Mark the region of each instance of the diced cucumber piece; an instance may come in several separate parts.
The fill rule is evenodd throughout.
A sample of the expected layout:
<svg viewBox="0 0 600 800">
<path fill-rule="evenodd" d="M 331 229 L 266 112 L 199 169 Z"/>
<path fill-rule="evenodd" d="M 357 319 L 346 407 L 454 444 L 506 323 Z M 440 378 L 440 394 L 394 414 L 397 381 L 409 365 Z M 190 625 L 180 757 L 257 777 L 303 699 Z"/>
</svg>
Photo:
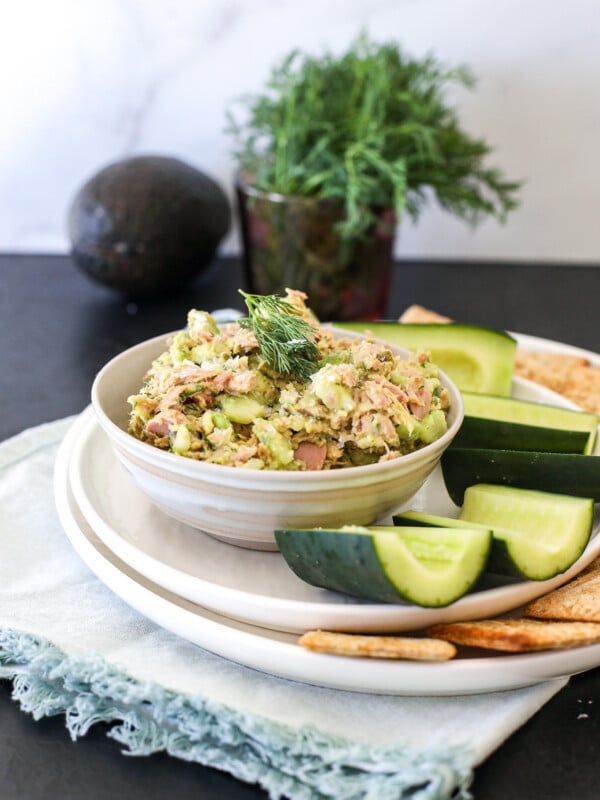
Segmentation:
<svg viewBox="0 0 600 800">
<path fill-rule="evenodd" d="M 244 424 L 251 424 L 255 419 L 264 417 L 265 412 L 265 408 L 264 404 L 252 397 L 245 395 L 236 396 L 230 395 L 224 395 L 219 398 L 219 403 L 222 410 L 226 417 L 233 422 Z"/>
<path fill-rule="evenodd" d="M 511 390 L 517 343 L 515 339 L 505 332 L 480 326 L 455 323 L 401 323 L 389 321 L 375 322 L 352 322 L 336 323 L 335 327 L 343 328 L 354 332 L 365 333 L 369 331 L 376 337 L 410 350 L 425 350 L 430 353 L 432 361 L 450 377 L 460 389 L 499 395 L 508 395 Z"/>
<path fill-rule="evenodd" d="M 461 507 L 466 487 L 479 483 L 496 484 L 589 498 L 600 501 L 600 455 L 590 455 L 536 452 L 496 449 L 464 448 L 451 446 L 444 453 L 441 459 L 442 473 L 448 493 L 455 504 Z"/>
<path fill-rule="evenodd" d="M 468 392 L 462 392 L 466 417 L 453 444 L 462 447 L 476 447 L 590 454 L 593 450 L 597 435 L 599 418 L 595 414 L 512 398 Z"/>
<path fill-rule="evenodd" d="M 192 439 L 190 431 L 183 425 L 179 425 L 175 430 L 175 434 L 172 440 L 171 446 L 174 453 L 187 453 L 189 450 L 191 445 Z"/>
<path fill-rule="evenodd" d="M 423 419 L 414 423 L 413 436 L 417 437 L 425 444 L 431 443 L 441 437 L 447 431 L 447 422 L 445 413 L 439 409 L 434 409 L 423 417 Z"/>
<path fill-rule="evenodd" d="M 284 558 L 296 575 L 310 584 L 368 599 L 389 602 L 408 601 L 424 607 L 442 607 L 456 601 L 473 587 L 485 567 L 491 547 L 491 531 L 487 529 L 461 528 L 452 529 L 442 528 L 429 529 L 386 527 L 352 527 L 335 530 L 314 529 L 302 530 L 280 530 L 275 532 L 276 541 Z"/>
<path fill-rule="evenodd" d="M 475 523 L 492 526 L 494 540 L 488 569 L 503 574 L 512 574 L 534 580 L 545 580 L 565 571 L 578 559 L 588 543 L 592 529 L 594 510 L 593 499 L 487 484 L 470 486 L 466 491 L 459 519 L 463 523 Z"/>
<path fill-rule="evenodd" d="M 253 427 L 253 431 L 259 442 L 269 450 L 272 457 L 275 462 L 283 466 L 290 464 L 294 458 L 294 451 L 289 440 L 275 429 L 274 425 L 264 420 L 255 420 Z"/>
</svg>

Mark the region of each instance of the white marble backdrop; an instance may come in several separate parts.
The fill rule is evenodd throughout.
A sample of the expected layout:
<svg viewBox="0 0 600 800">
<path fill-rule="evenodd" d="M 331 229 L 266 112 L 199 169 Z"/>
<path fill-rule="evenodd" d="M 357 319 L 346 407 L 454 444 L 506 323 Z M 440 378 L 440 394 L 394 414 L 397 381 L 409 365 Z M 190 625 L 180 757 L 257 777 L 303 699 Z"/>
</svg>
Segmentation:
<svg viewBox="0 0 600 800">
<path fill-rule="evenodd" d="M 141 152 L 175 155 L 214 175 L 229 192 L 233 168 L 229 142 L 224 134 L 225 110 L 236 95 L 260 89 L 271 65 L 295 46 L 312 53 L 345 48 L 363 27 L 377 40 L 397 39 L 412 55 L 432 52 L 448 63 L 467 62 L 478 76 L 478 89 L 453 96 L 467 128 L 495 145 L 494 161 L 510 176 L 525 179 L 521 206 L 505 226 L 489 221 L 474 231 L 432 206 L 415 226 L 407 220 L 400 225 L 397 253 L 420 257 L 515 258 L 600 263 L 600 5 L 594 0 L 319 0 L 162 0 L 0 0 L 0 252 L 67 252 L 65 216 L 74 193 L 89 176 L 109 162 Z M 223 246 L 224 253 L 240 250 L 235 228 Z"/>
</svg>

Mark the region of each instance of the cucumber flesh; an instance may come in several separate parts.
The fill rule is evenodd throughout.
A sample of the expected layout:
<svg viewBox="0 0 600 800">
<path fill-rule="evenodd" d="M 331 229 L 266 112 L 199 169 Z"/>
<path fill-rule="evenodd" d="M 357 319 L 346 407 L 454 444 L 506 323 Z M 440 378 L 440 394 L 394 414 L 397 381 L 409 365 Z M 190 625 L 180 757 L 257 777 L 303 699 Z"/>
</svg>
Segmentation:
<svg viewBox="0 0 600 800">
<path fill-rule="evenodd" d="M 532 580 L 545 580 L 565 571 L 579 558 L 588 543 L 592 529 L 594 513 L 594 503 L 592 499 L 488 484 L 470 486 L 465 492 L 464 503 L 459 516 L 459 522 L 493 526 L 493 546 L 488 567 L 488 571 L 515 575 Z"/>
<path fill-rule="evenodd" d="M 492 535 L 490 529 L 455 528 L 450 531 L 444 528 L 417 529 L 409 528 L 388 528 L 392 533 L 375 535 L 374 542 L 376 553 L 388 578 L 402 597 L 421 606 L 436 607 L 445 606 L 457 600 L 470 590 L 483 572 L 490 553 Z"/>
<path fill-rule="evenodd" d="M 442 472 L 447 491 L 454 503 L 461 507 L 466 488 L 480 482 L 589 498 L 600 501 L 600 455 L 589 455 L 450 447 L 444 453 L 441 459 Z"/>
<path fill-rule="evenodd" d="M 432 361 L 450 377 L 460 389 L 499 395 L 508 395 L 511 390 L 517 342 L 506 332 L 485 327 L 456 323 L 415 323 L 381 322 L 366 322 L 338 323 L 334 326 L 361 333 L 370 332 L 376 337 L 411 350 L 425 350 L 430 353 Z"/>
<path fill-rule="evenodd" d="M 565 450 L 560 447 L 562 432 L 568 439 L 569 435 L 575 445 L 579 438 L 585 444 L 580 451 L 589 455 L 593 450 L 597 435 L 599 420 L 598 416 L 592 413 L 512 398 L 468 392 L 463 392 L 465 416 L 469 421 L 475 418 L 498 424 L 505 423 L 533 427 L 543 429 L 537 433 L 524 428 L 517 430 L 517 436 L 522 435 L 522 446 L 513 449 L 542 450 L 533 446 L 531 439 L 537 436 L 541 440 L 554 438 L 556 443 L 554 452 L 579 452 L 575 450 Z M 497 443 L 502 439 L 491 440 L 487 446 L 492 447 L 498 446 L 502 449 L 511 449 L 507 444 L 501 445 Z M 460 446 L 472 446 L 466 443 Z"/>
<path fill-rule="evenodd" d="M 593 503 L 585 499 L 500 487 L 491 487 L 511 495 L 504 498 L 504 513 L 495 513 L 497 506 L 484 516 L 482 509 L 487 507 L 489 500 L 481 491 L 469 509 L 457 519 L 413 511 L 406 511 L 393 517 L 394 523 L 398 525 L 461 527 L 472 524 L 475 528 L 492 530 L 492 546 L 485 572 L 531 580 L 544 580 L 566 570 L 578 559 L 589 540 L 592 527 Z M 470 487 L 471 499 L 478 487 Z M 552 518 L 548 525 L 546 518 L 549 514 Z M 567 517 L 565 522 L 561 517 L 561 513 Z M 558 506 L 559 514 L 554 513 Z"/>
<path fill-rule="evenodd" d="M 286 562 L 299 577 L 311 584 L 368 599 L 389 602 L 408 601 L 424 607 L 442 607 L 454 602 L 468 592 L 478 580 L 487 562 L 491 546 L 491 530 L 484 528 L 444 528 L 353 527 L 336 530 L 281 530 L 275 532 L 276 541 Z"/>
</svg>

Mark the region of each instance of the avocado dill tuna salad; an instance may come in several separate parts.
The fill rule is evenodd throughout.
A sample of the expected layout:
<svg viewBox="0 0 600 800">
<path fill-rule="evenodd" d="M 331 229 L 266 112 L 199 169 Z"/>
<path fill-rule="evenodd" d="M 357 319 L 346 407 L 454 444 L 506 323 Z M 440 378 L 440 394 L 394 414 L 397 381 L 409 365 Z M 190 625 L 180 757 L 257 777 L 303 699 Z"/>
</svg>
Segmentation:
<svg viewBox="0 0 600 800">
<path fill-rule="evenodd" d="M 192 309 L 188 314 L 187 327 L 169 340 L 167 350 L 154 361 L 138 394 L 127 398 L 131 406 L 129 432 L 139 439 L 164 450 L 209 463 L 256 469 L 281 470 L 317 470 L 356 466 L 398 458 L 438 439 L 447 430 L 448 392 L 440 383 L 437 368 L 423 351 L 405 361 L 393 354 L 389 347 L 371 339 L 335 338 L 332 331 L 321 326 L 305 303 L 306 294 L 288 289 L 285 297 L 245 295 L 249 317 L 219 326 L 208 312 Z"/>
</svg>

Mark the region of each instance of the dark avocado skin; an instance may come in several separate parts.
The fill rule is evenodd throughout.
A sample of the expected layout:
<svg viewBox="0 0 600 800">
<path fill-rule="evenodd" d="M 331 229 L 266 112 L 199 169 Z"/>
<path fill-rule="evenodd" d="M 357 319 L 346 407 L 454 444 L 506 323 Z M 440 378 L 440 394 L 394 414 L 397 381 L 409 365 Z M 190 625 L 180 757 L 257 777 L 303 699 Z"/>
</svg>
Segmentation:
<svg viewBox="0 0 600 800">
<path fill-rule="evenodd" d="M 83 272 L 100 283 L 134 296 L 156 296 L 176 293 L 208 267 L 231 224 L 231 212 L 228 200 L 221 187 L 209 176 L 176 158 L 150 155 L 128 158 L 105 167 L 82 186 L 73 201 L 68 216 L 68 227 L 74 262 Z"/>
</svg>

